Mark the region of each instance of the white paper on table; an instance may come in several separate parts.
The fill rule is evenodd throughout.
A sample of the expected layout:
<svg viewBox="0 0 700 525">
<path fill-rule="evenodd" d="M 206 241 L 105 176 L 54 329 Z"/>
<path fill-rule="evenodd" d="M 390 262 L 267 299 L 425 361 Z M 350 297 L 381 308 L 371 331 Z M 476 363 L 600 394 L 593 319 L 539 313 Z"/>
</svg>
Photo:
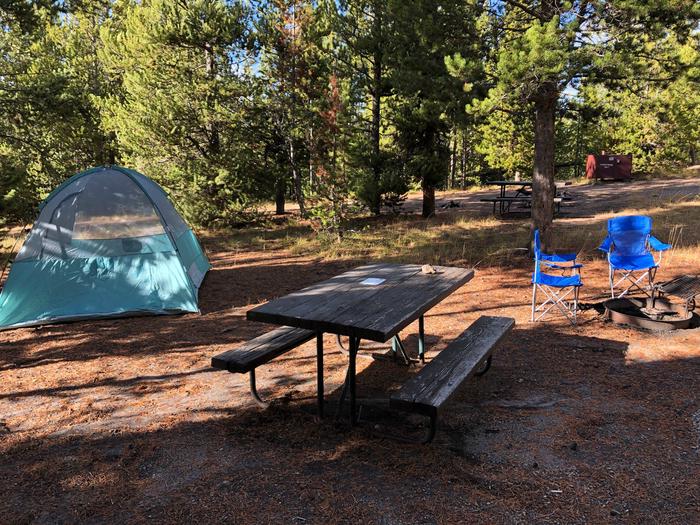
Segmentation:
<svg viewBox="0 0 700 525">
<path fill-rule="evenodd" d="M 381 278 L 368 278 L 364 280 L 359 283 L 365 285 L 374 286 L 379 285 L 385 281 L 385 279 Z"/>
</svg>

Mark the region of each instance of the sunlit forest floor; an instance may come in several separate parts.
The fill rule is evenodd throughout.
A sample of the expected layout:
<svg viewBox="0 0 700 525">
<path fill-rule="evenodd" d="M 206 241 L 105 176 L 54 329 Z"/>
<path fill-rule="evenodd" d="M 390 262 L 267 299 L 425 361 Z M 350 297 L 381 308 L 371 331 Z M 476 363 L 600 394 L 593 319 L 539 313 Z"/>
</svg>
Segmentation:
<svg viewBox="0 0 700 525">
<path fill-rule="evenodd" d="M 370 522 L 385 523 L 483 523 L 698 522 L 700 505 L 700 328 L 662 335 L 607 324 L 593 307 L 582 312 L 577 329 L 556 316 L 538 324 L 528 324 L 531 262 L 522 250 L 530 237 L 527 219 L 492 219 L 489 206 L 477 200 L 491 191 L 441 193 L 436 217 L 427 221 L 408 213 L 354 221 L 342 245 L 313 236 L 306 226 L 295 221 L 267 228 L 205 233 L 200 237 L 214 266 L 199 293 L 202 314 L 86 322 L 0 332 L 0 521 L 12 523 L 195 522 L 288 523 Z M 372 260 L 477 266 L 477 277 L 426 315 L 430 359 L 480 315 L 509 315 L 517 320 L 516 330 L 495 355 L 490 373 L 467 384 L 445 411 L 435 442 L 430 446 L 406 445 L 371 435 L 372 428 L 415 430 L 421 420 L 371 412 L 356 430 L 330 417 L 319 423 L 315 418 L 315 346 L 310 342 L 257 370 L 261 393 L 275 402 L 264 411 L 250 400 L 247 377 L 211 370 L 210 357 L 271 328 L 244 320 L 248 308 Z M 656 236 L 676 246 L 663 262 L 656 281 L 700 271 L 700 178 L 569 187 L 571 198 L 556 223 L 558 247 L 578 250 L 584 263 L 582 301 L 590 307 L 603 301 L 607 287 L 607 263 L 595 248 L 605 235 L 605 221 L 616 212 L 652 214 Z M 385 397 L 417 371 L 387 362 L 359 359 L 358 391 L 362 397 Z M 325 378 L 329 412 L 333 412 L 343 382 L 346 360 L 328 336 Z M 416 324 L 401 332 L 410 351 L 416 352 Z M 411 196 L 403 208 L 418 210 L 418 196 Z M 460 206 L 440 209 L 452 200 Z"/>
</svg>

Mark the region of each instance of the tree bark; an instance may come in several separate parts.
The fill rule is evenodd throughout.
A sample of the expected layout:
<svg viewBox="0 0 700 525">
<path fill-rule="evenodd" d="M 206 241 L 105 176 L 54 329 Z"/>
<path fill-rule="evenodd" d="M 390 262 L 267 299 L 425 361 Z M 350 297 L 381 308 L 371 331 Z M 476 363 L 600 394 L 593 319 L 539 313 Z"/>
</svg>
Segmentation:
<svg viewBox="0 0 700 525">
<path fill-rule="evenodd" d="M 276 210 L 276 215 L 283 215 L 285 212 L 285 195 L 286 187 L 284 179 L 281 178 L 277 180 L 275 191 L 276 190 L 275 198 Z"/>
<path fill-rule="evenodd" d="M 555 85 L 543 85 L 535 102 L 535 141 L 532 201 L 532 230 L 539 228 L 543 249 L 551 245 L 551 228 L 553 220 L 555 187 L 554 180 L 554 171 L 555 114 L 558 95 Z"/>
<path fill-rule="evenodd" d="M 381 117 L 382 73 L 383 50 L 380 39 L 382 28 L 382 12 L 378 2 L 375 2 L 373 28 L 372 32 L 375 47 L 373 55 L 372 74 L 372 115 L 371 138 L 372 147 L 371 160 L 373 181 L 373 191 L 372 200 L 370 204 L 370 211 L 375 215 L 379 215 L 381 211 L 381 168 L 380 145 Z"/>
<path fill-rule="evenodd" d="M 428 184 L 423 178 L 422 185 L 422 192 L 423 196 L 422 203 L 422 215 L 425 219 L 435 215 L 435 187 Z"/>
<path fill-rule="evenodd" d="M 293 139 L 290 137 L 288 141 L 289 148 L 288 152 L 294 187 L 295 196 L 299 207 L 299 211 L 302 218 L 306 218 L 306 212 L 303 191 L 301 173 L 296 163 L 294 145 Z"/>
<path fill-rule="evenodd" d="M 467 153 L 466 138 L 464 133 L 462 133 L 462 143 L 460 163 L 461 175 L 461 188 L 464 190 L 466 187 L 466 155 Z"/>
<path fill-rule="evenodd" d="M 216 121 L 209 120 L 205 125 L 208 136 L 208 150 L 210 154 L 217 155 L 220 151 L 220 139 L 218 126 Z M 208 46 L 205 51 L 205 61 L 207 77 L 210 79 L 216 78 L 217 72 L 215 59 L 213 50 Z M 206 104 L 209 110 L 210 115 L 214 113 L 213 109 L 214 109 L 215 102 L 212 98 L 212 94 L 206 94 Z"/>
<path fill-rule="evenodd" d="M 450 164 L 449 189 L 453 189 L 455 185 L 455 179 L 457 159 L 457 144 L 458 136 L 457 132 L 454 132 L 454 136 L 450 141 L 451 146 L 450 151 Z"/>
</svg>

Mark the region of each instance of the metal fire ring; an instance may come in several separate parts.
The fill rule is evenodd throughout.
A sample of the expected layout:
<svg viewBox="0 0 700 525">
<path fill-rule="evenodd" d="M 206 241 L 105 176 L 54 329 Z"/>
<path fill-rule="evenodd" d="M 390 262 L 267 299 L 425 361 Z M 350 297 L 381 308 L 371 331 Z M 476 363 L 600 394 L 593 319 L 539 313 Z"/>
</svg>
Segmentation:
<svg viewBox="0 0 700 525">
<path fill-rule="evenodd" d="M 675 304 L 661 298 L 657 298 L 652 302 L 651 298 L 644 299 L 630 298 L 610 299 L 604 303 L 606 317 L 615 323 L 655 331 L 665 331 L 689 328 L 694 313 L 686 311 L 685 305 Z"/>
</svg>

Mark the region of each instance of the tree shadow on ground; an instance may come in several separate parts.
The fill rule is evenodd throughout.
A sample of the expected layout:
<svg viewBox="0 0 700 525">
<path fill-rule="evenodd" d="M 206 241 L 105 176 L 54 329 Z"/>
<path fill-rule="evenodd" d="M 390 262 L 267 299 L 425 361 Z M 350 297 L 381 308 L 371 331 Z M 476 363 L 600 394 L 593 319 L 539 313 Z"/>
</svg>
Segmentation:
<svg viewBox="0 0 700 525">
<path fill-rule="evenodd" d="M 436 441 L 428 447 L 402 444 L 372 436 L 370 425 L 393 425 L 394 419 L 375 421 L 353 430 L 328 418 L 319 424 L 313 415 L 312 391 L 262 410 L 253 407 L 204 411 L 171 422 L 133 431 L 54 436 L 17 441 L 4 449 L 0 465 L 3 518 L 11 522 L 139 521 L 190 522 L 207 515 L 211 521 L 295 521 L 510 522 L 515 514 L 525 521 L 552 522 L 607 521 L 617 516 L 635 520 L 692 522 L 697 515 L 698 443 L 700 431 L 692 426 L 700 411 L 695 393 L 700 389 L 700 358 L 637 363 L 627 360 L 627 343 L 557 331 L 545 325 L 516 330 L 496 354 L 490 373 L 465 385 L 444 411 Z M 416 371 L 382 362 L 370 366 L 357 377 L 360 395 L 385 394 Z M 338 396 L 337 388 L 328 396 L 331 402 Z"/>
<path fill-rule="evenodd" d="M 22 338 L 4 344 L 0 356 L 0 370 L 33 367 L 62 362 L 84 361 L 106 356 L 130 356 L 162 354 L 164 360 L 171 354 L 185 354 L 214 346 L 218 348 L 232 346 L 271 329 L 268 325 L 245 321 L 245 312 L 237 311 L 240 307 L 271 299 L 328 278 L 360 263 L 356 261 L 337 262 L 326 262 L 248 266 L 214 269 L 208 275 L 200 292 L 202 315 L 190 314 L 175 316 L 153 316 L 76 322 L 21 330 Z"/>
</svg>

